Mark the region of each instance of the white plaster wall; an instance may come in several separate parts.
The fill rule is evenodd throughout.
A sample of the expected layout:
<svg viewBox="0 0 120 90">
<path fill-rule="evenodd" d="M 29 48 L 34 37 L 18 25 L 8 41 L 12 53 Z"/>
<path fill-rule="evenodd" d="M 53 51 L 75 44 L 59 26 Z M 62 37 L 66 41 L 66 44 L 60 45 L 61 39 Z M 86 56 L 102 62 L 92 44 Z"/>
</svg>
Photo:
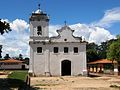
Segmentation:
<svg viewBox="0 0 120 90">
<path fill-rule="evenodd" d="M 49 60 L 48 58 L 49 61 L 47 63 L 49 64 L 48 69 L 51 74 L 51 75 L 56 76 L 60 76 L 61 74 L 61 62 L 64 60 L 70 60 L 71 62 L 71 75 L 74 75 L 83 74 L 83 69 L 87 68 L 86 67 L 86 62 L 85 62 L 86 60 L 85 47 L 84 48 L 85 44 L 83 43 L 60 43 L 62 44 L 58 43 L 53 43 L 55 44 L 51 43 L 53 44 L 45 44 L 47 45 L 39 44 L 34 44 L 36 45 L 32 47 L 34 47 L 34 62 L 32 63 L 34 63 L 33 67 L 34 65 L 34 70 L 33 70 L 36 75 L 45 75 L 45 68 L 46 64 L 45 57 L 48 56 Z M 36 49 L 38 48 L 36 47 L 43 47 L 43 52 L 42 54 L 38 54 Z M 59 53 L 57 53 L 57 54 L 53 52 L 53 48 L 55 47 L 59 47 Z M 79 49 L 79 53 L 75 54 L 73 50 L 74 47 L 78 47 Z M 64 47 L 69 47 L 69 53 L 65 54 L 64 51 Z M 48 47 L 49 51 L 49 55 L 46 55 L 47 54 L 46 51 L 46 47 Z"/>
<path fill-rule="evenodd" d="M 22 64 L 17 64 L 19 65 L 0 65 L 0 69 L 22 69 Z"/>
<path fill-rule="evenodd" d="M 33 69 L 35 67 L 33 67 L 34 65 L 33 60 L 34 62 L 33 56 L 34 58 L 33 54 L 34 56 L 33 52 L 34 54 L 33 50 L 33 46 L 34 47 L 31 43 L 30 48 L 30 54 L 29 67 L 29 73 L 33 73 Z"/>
<path fill-rule="evenodd" d="M 87 68 L 86 67 L 86 66 L 82 64 L 85 63 L 86 59 L 85 57 L 86 55 L 84 50 L 85 50 L 84 46 L 85 44 L 76 43 L 72 43 L 70 44 L 54 44 L 49 47 L 51 48 L 50 52 L 51 50 L 50 55 L 50 71 L 52 75 L 61 75 L 61 62 L 64 60 L 70 60 L 71 62 L 71 75 L 74 75 L 83 74 L 83 69 Z M 59 53 L 57 54 L 53 53 L 53 47 L 59 47 Z M 73 51 L 74 46 L 75 47 L 78 47 L 79 49 L 79 53 L 75 54 Z M 69 53 L 66 54 L 62 51 L 64 51 L 64 47 L 69 47 Z"/>
<path fill-rule="evenodd" d="M 80 38 L 75 38 L 73 35 L 73 31 L 70 29 L 66 27 L 68 26 L 64 27 L 65 28 L 61 29 L 58 31 L 59 35 L 57 38 L 52 38 L 52 42 L 80 42 Z M 67 41 L 65 41 L 63 40 L 67 39 Z"/>
<path fill-rule="evenodd" d="M 44 75 L 45 73 L 45 47 L 43 45 L 39 44 L 36 44 L 32 47 L 34 47 L 34 59 L 33 57 L 34 65 L 34 70 L 33 70 L 36 75 Z M 42 47 L 43 48 L 43 52 L 39 54 L 37 52 L 37 47 Z"/>
<path fill-rule="evenodd" d="M 42 27 L 42 37 L 50 36 L 49 35 L 49 31 L 48 30 L 49 26 L 48 28 L 49 22 L 43 21 L 31 21 L 30 24 L 30 36 L 38 36 L 37 33 L 37 27 L 40 26 Z"/>
</svg>

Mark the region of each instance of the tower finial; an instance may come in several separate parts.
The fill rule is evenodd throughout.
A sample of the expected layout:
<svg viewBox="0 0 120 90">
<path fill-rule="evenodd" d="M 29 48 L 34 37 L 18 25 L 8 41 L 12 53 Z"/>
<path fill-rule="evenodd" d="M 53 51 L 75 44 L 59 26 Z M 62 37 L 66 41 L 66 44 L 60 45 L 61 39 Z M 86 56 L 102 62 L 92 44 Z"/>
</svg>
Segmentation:
<svg viewBox="0 0 120 90">
<path fill-rule="evenodd" d="M 38 5 L 38 9 L 40 10 L 40 2 Z"/>
</svg>

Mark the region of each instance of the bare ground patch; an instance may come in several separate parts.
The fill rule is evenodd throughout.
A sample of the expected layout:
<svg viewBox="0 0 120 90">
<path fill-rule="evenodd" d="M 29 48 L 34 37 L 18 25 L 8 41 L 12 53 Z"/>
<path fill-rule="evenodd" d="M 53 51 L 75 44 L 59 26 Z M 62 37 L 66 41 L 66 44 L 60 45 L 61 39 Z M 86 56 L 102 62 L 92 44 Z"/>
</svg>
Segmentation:
<svg viewBox="0 0 120 90">
<path fill-rule="evenodd" d="M 112 86 L 116 85 L 118 86 L 119 84 L 120 86 L 120 78 L 118 77 L 98 77 L 94 78 L 86 77 L 77 77 L 69 76 L 65 76 L 63 77 L 31 77 L 31 86 L 39 88 L 43 90 L 119 90 L 119 88 L 113 87 L 112 88 L 109 86 L 114 85 Z"/>
</svg>

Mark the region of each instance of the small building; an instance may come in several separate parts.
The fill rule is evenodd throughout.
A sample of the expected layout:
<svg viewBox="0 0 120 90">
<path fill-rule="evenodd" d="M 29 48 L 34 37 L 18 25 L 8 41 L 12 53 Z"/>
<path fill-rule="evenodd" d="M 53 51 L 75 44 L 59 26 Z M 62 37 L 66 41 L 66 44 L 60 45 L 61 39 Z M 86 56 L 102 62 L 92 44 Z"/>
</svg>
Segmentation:
<svg viewBox="0 0 120 90">
<path fill-rule="evenodd" d="M 118 72 L 117 63 L 116 61 L 113 61 L 105 59 L 100 59 L 102 60 L 98 60 L 88 63 L 88 68 L 89 72 L 98 73 L 104 73 L 113 74 L 114 72 Z"/>
<path fill-rule="evenodd" d="M 23 63 L 24 61 L 17 60 L 11 59 L 7 60 L 4 60 L 0 61 L 0 69 L 4 70 L 7 69 L 25 69 L 25 64 Z"/>
</svg>

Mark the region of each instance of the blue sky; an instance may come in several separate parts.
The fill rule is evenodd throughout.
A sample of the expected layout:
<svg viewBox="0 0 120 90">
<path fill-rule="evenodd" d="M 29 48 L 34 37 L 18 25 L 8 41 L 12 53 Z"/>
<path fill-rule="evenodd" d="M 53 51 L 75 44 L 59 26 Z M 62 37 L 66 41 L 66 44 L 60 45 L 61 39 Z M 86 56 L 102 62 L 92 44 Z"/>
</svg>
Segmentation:
<svg viewBox="0 0 120 90">
<path fill-rule="evenodd" d="M 47 12 L 51 17 L 51 23 L 54 24 L 61 24 L 63 23 L 65 19 L 71 24 L 78 22 L 89 23 L 90 23 L 97 20 L 101 19 L 103 17 L 105 9 L 106 10 L 111 9 L 115 7 L 119 7 L 120 5 L 120 0 L 91 0 L 93 1 L 85 0 L 14 0 L 10 1 L 6 0 L 1 0 L 0 10 L 1 12 L 0 17 L 3 18 L 7 18 L 11 20 L 13 20 L 17 18 L 20 18 L 25 20 L 28 21 L 28 18 L 33 10 L 36 10 L 38 6 L 37 5 L 40 1 L 41 5 L 41 8 L 42 10 Z M 55 20 L 56 19 L 58 20 Z"/>
<path fill-rule="evenodd" d="M 6 18 L 12 21 L 16 19 L 17 18 L 25 20 L 27 22 L 29 22 L 29 19 L 28 19 L 32 11 L 36 10 L 38 7 L 37 5 L 40 1 L 41 5 L 41 8 L 42 10 L 47 12 L 50 16 L 51 17 L 50 24 L 63 24 L 65 20 L 66 20 L 68 24 L 83 23 L 91 24 L 89 23 L 100 20 L 103 16 L 105 11 L 116 7 L 120 7 L 120 0 L 91 0 L 93 1 L 87 0 L 14 0 L 10 1 L 6 0 L 1 0 L 0 11 L 1 11 L 0 16 L 0 18 Z M 110 28 L 110 31 L 114 34 L 116 34 L 120 32 L 119 28 L 119 24 L 115 23 L 114 26 Z M 111 30 L 115 27 L 116 30 Z"/>
<path fill-rule="evenodd" d="M 41 10 L 45 11 L 49 16 L 50 14 L 50 36 L 52 36 L 57 35 L 56 30 L 64 25 L 64 21 L 66 20 L 68 25 L 73 29 L 75 29 L 76 30 L 74 34 L 75 36 L 79 36 L 82 35 L 85 40 L 92 42 L 92 41 L 99 44 L 99 43 L 116 37 L 114 36 L 120 34 L 120 0 L 1 0 L 0 5 L 0 18 L 4 20 L 6 20 L 10 23 L 12 30 L 13 28 L 12 32 L 9 33 L 2 36 L 0 34 L 0 44 L 6 45 L 3 48 L 3 55 L 7 53 L 13 53 L 10 55 L 16 55 L 20 53 L 24 53 L 27 57 L 29 50 L 28 40 L 29 38 L 29 18 L 32 12 L 37 10 L 39 2 L 41 5 Z M 18 44 L 18 46 L 14 46 L 15 42 L 16 43 L 21 43 L 21 46 Z M 11 42 L 11 46 L 9 43 L 7 42 Z M 14 40 L 14 42 L 12 41 L 10 40 Z"/>
</svg>

